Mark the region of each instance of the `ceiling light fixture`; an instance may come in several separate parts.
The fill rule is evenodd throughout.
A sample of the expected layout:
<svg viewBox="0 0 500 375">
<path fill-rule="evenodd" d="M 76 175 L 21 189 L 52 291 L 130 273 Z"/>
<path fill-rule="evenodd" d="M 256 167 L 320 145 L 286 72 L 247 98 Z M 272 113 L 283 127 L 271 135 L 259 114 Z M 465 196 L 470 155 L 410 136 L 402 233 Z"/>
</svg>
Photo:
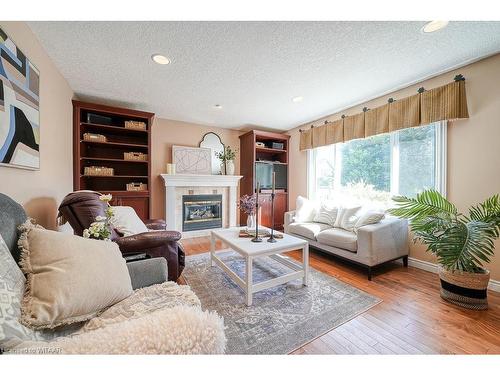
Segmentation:
<svg viewBox="0 0 500 375">
<path fill-rule="evenodd" d="M 223 106 L 219 104 L 215 104 L 214 107 L 214 108 L 219 109 L 223 108 L 221 107 Z"/>
<path fill-rule="evenodd" d="M 296 96 L 298 97 L 293 97 L 292 100 L 294 103 L 302 102 L 303 101 L 303 97 L 301 96 Z"/>
<path fill-rule="evenodd" d="M 154 62 L 158 64 L 165 65 L 170 64 L 171 60 L 165 56 L 164 56 L 160 54 L 153 54 L 151 57 L 151 58 Z"/>
<path fill-rule="evenodd" d="M 449 22 L 447 21 L 432 21 L 427 23 L 423 26 L 422 31 L 424 33 L 431 33 L 439 30 L 442 29 L 447 26 Z"/>
</svg>

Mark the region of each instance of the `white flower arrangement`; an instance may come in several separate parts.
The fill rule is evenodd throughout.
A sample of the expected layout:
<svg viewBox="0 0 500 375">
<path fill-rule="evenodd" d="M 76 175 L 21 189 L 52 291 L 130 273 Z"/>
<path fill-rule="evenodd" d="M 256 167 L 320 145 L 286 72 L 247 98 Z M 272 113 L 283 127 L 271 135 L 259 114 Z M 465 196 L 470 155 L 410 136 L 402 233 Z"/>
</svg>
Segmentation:
<svg viewBox="0 0 500 375">
<path fill-rule="evenodd" d="M 111 194 L 100 195 L 99 199 L 107 204 L 107 207 L 105 211 L 106 216 L 97 216 L 94 221 L 89 228 L 83 231 L 83 237 L 88 238 L 97 239 L 106 241 L 110 241 L 111 230 L 110 223 L 111 219 L 114 214 L 112 208 L 109 204 L 112 198 Z"/>
</svg>

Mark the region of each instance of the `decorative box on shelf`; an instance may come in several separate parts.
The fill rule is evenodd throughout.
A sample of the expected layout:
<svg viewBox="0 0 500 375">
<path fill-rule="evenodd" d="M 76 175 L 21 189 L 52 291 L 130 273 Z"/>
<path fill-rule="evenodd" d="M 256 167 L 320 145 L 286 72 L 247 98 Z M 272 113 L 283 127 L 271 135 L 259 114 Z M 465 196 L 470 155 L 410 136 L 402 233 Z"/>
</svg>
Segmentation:
<svg viewBox="0 0 500 375">
<path fill-rule="evenodd" d="M 109 116 L 105 116 L 94 113 L 88 113 L 87 116 L 87 123 L 96 124 L 107 125 L 111 125 L 112 123 L 112 118 Z"/>
<path fill-rule="evenodd" d="M 89 176 L 113 176 L 114 174 L 114 170 L 113 168 L 94 166 L 84 167 L 84 175 Z"/>
<path fill-rule="evenodd" d="M 102 142 L 107 142 L 107 137 L 103 135 L 99 134 L 89 133 L 84 133 L 83 135 L 83 139 L 86 141 L 95 142 L 99 142 L 104 143 Z"/>
<path fill-rule="evenodd" d="M 282 142 L 271 142 L 270 146 L 271 146 L 272 150 L 273 149 L 283 150 L 284 148 L 284 143 Z"/>
<path fill-rule="evenodd" d="M 137 183 L 133 182 L 131 183 L 127 183 L 126 186 L 126 190 L 129 191 L 146 191 L 147 189 L 147 184 L 141 183 Z"/>
<path fill-rule="evenodd" d="M 140 152 L 124 152 L 124 160 L 135 161 L 147 161 L 148 159 L 148 155 Z"/>
<path fill-rule="evenodd" d="M 125 127 L 126 129 L 139 130 L 146 130 L 146 123 L 138 121 L 125 121 Z"/>
</svg>

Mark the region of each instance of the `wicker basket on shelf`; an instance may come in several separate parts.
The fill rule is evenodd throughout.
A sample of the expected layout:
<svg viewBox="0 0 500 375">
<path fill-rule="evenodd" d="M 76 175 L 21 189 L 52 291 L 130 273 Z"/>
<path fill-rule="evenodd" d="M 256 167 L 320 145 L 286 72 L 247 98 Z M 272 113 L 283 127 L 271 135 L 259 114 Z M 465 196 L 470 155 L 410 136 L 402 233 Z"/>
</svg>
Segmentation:
<svg viewBox="0 0 500 375">
<path fill-rule="evenodd" d="M 137 183 L 133 182 L 131 183 L 127 183 L 126 186 L 126 190 L 129 191 L 146 191 L 147 189 L 147 184 L 141 183 Z"/>
<path fill-rule="evenodd" d="M 113 176 L 114 174 L 114 170 L 113 168 L 94 166 L 84 167 L 84 175 L 89 176 Z"/>
<path fill-rule="evenodd" d="M 137 130 L 146 130 L 146 123 L 138 121 L 125 121 L 125 127 L 126 129 Z"/>
<path fill-rule="evenodd" d="M 124 152 L 124 160 L 135 161 L 147 161 L 148 159 L 148 155 L 140 152 Z"/>
<path fill-rule="evenodd" d="M 107 142 L 107 140 L 106 136 L 100 134 L 88 133 L 84 133 L 83 135 L 83 139 L 86 141 L 95 142 L 99 142 L 104 143 L 102 142 Z"/>
</svg>

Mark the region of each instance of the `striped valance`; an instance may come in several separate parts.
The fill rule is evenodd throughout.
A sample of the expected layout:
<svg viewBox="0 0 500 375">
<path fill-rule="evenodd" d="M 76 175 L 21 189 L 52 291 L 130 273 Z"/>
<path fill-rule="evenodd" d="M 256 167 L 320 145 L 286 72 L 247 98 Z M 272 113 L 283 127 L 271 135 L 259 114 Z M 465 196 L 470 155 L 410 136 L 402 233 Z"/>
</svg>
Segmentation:
<svg viewBox="0 0 500 375">
<path fill-rule="evenodd" d="M 304 150 L 371 136 L 417 126 L 430 124 L 437 121 L 462 119 L 469 117 L 468 113 L 465 88 L 465 79 L 459 74 L 452 83 L 426 91 L 422 88 L 418 90 L 418 94 L 398 100 L 389 99 L 388 103 L 373 109 L 364 108 L 362 113 L 351 116 L 344 116 L 340 119 L 332 122 L 326 120 L 322 126 L 313 126 L 309 129 L 300 131 L 300 150 Z"/>
</svg>

